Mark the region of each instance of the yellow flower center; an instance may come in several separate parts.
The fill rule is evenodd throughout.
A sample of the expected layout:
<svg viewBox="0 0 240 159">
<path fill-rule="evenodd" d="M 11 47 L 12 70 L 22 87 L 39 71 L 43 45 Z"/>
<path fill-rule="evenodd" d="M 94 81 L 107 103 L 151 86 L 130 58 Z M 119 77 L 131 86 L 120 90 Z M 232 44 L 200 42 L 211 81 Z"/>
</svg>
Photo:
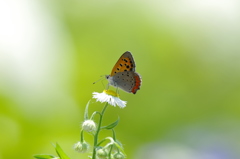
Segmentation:
<svg viewBox="0 0 240 159">
<path fill-rule="evenodd" d="M 109 90 L 104 90 L 103 92 L 109 95 L 117 97 L 120 97 L 119 94 L 118 95 L 115 91 Z"/>
</svg>

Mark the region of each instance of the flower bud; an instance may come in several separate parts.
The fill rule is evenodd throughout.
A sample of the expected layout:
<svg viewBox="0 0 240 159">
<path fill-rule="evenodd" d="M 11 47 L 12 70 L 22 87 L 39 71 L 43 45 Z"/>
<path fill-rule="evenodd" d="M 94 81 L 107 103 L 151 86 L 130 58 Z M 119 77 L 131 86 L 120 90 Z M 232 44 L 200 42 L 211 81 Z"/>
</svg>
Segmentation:
<svg viewBox="0 0 240 159">
<path fill-rule="evenodd" d="M 108 155 L 106 151 L 104 149 L 100 149 L 96 151 L 98 152 L 96 153 L 99 159 L 106 159 Z"/>
<path fill-rule="evenodd" d="M 96 125 L 94 121 L 92 120 L 85 120 L 82 125 L 82 129 L 87 132 L 91 132 L 96 131 Z"/>
<path fill-rule="evenodd" d="M 88 142 L 87 144 L 84 140 L 84 142 L 77 142 L 74 146 L 75 151 L 79 152 L 80 153 L 84 153 L 88 151 L 89 147 Z"/>
<path fill-rule="evenodd" d="M 124 159 L 126 157 L 120 152 L 118 152 L 114 154 L 113 157 L 115 159 Z"/>
</svg>

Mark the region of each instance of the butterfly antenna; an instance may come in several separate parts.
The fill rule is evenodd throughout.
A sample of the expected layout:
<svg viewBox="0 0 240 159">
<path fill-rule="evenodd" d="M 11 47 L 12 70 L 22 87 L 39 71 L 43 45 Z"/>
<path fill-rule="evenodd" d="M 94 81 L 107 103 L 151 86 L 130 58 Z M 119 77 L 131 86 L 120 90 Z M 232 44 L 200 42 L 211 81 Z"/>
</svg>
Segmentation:
<svg viewBox="0 0 240 159">
<path fill-rule="evenodd" d="M 94 84 L 102 80 L 103 80 L 103 75 L 100 76 L 101 78 L 94 82 L 92 83 Z"/>
</svg>

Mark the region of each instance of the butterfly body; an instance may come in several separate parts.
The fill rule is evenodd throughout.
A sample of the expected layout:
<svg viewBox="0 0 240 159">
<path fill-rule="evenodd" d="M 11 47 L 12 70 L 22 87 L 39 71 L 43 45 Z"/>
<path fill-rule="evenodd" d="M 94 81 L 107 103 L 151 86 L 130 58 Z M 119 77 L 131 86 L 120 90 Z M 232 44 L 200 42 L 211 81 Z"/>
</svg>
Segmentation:
<svg viewBox="0 0 240 159">
<path fill-rule="evenodd" d="M 135 72 L 135 68 L 136 66 L 133 57 L 131 53 L 127 51 L 121 56 L 113 68 L 111 74 L 106 76 L 106 77 L 109 82 L 109 84 L 115 87 L 120 88 L 126 92 L 136 94 L 137 90 L 139 90 L 141 85 L 141 78 L 139 74 Z"/>
</svg>

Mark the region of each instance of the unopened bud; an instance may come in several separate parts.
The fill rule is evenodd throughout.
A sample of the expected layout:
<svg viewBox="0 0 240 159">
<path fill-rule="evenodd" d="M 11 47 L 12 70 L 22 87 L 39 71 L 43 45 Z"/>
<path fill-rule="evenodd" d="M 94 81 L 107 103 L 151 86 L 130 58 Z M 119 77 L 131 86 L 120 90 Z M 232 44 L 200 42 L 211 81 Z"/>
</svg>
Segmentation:
<svg viewBox="0 0 240 159">
<path fill-rule="evenodd" d="M 80 153 L 84 153 L 88 151 L 89 147 L 88 142 L 87 144 L 84 140 L 84 142 L 77 142 L 74 146 L 75 151 L 79 152 Z"/>
<path fill-rule="evenodd" d="M 96 153 L 99 159 L 106 159 L 108 155 L 106 151 L 104 149 L 100 149 L 96 151 L 98 152 Z"/>
<path fill-rule="evenodd" d="M 113 155 L 113 157 L 115 159 L 124 159 L 126 157 L 120 152 L 116 153 Z"/>
<path fill-rule="evenodd" d="M 82 125 L 82 129 L 87 132 L 91 132 L 96 131 L 96 125 L 94 121 L 92 120 L 85 120 Z"/>
</svg>

